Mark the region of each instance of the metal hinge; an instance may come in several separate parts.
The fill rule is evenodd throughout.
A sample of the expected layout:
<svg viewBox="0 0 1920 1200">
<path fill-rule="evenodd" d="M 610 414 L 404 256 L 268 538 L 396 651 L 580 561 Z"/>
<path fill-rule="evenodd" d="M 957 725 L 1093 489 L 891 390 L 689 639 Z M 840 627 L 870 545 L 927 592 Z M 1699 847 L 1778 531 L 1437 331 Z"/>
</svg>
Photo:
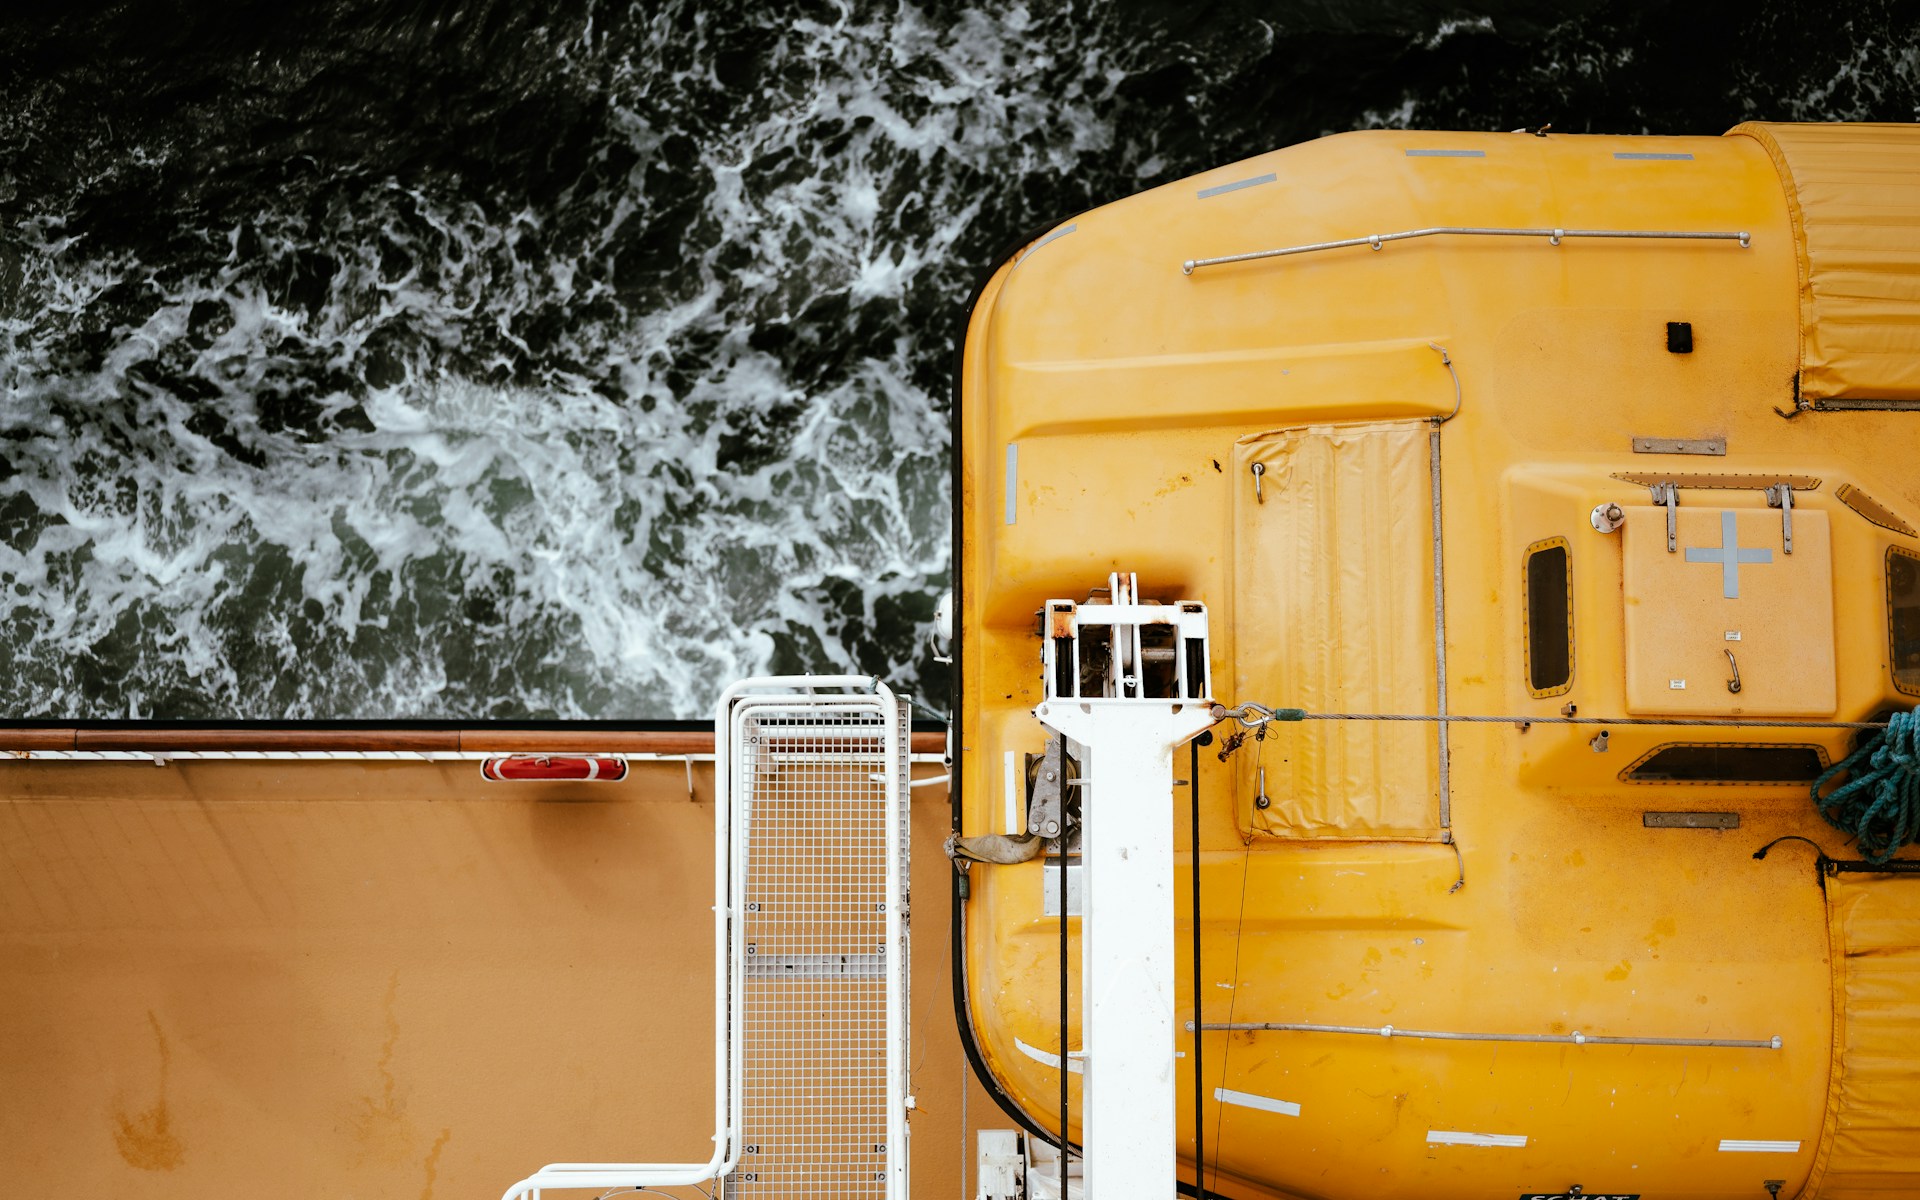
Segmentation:
<svg viewBox="0 0 1920 1200">
<path fill-rule="evenodd" d="M 1667 551 L 1675 554 L 1677 545 L 1677 519 L 1678 489 L 1676 484 L 1671 481 L 1651 485 L 1650 490 L 1653 503 L 1665 507 L 1667 516 Z"/>
</svg>

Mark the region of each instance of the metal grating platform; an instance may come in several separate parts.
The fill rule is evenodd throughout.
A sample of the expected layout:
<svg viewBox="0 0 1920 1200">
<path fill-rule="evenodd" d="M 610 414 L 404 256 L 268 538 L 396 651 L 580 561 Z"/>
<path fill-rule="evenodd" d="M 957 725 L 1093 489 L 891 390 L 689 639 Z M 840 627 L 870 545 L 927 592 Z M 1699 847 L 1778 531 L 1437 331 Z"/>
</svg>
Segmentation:
<svg viewBox="0 0 1920 1200">
<path fill-rule="evenodd" d="M 887 695 L 741 698 L 734 711 L 731 734 L 736 913 L 734 985 L 739 1016 L 735 1136 L 740 1158 L 727 1188 L 757 1200 L 897 1200 L 906 1192 L 905 1037 L 907 953 L 907 729 L 905 709 Z"/>
<path fill-rule="evenodd" d="M 655 1190 L 724 1181 L 729 1192 L 757 1200 L 905 1200 L 907 1184 L 907 1075 L 909 706 L 878 681 L 862 676 L 783 676 L 745 680 L 725 690 L 716 708 L 714 838 L 715 1131 L 713 1156 L 705 1162 L 551 1162 L 508 1188 L 502 1200 L 538 1200 L 545 1189 Z"/>
</svg>

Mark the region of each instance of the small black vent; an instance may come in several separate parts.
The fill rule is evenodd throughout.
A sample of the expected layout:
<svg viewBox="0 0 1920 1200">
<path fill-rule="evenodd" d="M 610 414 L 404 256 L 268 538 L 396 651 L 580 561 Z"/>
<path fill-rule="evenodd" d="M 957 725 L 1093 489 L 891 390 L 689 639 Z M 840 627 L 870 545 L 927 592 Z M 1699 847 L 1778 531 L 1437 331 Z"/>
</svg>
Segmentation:
<svg viewBox="0 0 1920 1200">
<path fill-rule="evenodd" d="M 1737 743 L 1697 743 L 1663 745 L 1638 761 L 1621 774 L 1623 779 L 1634 782 L 1730 784 L 1745 783 L 1791 784 L 1812 782 L 1828 765 L 1824 751 L 1819 746 Z"/>
<path fill-rule="evenodd" d="M 1570 690 L 1573 655 L 1571 619 L 1570 566 L 1566 539 L 1554 538 L 1529 546 L 1525 561 L 1527 668 L 1530 691 L 1537 697 L 1556 695 Z"/>
<path fill-rule="evenodd" d="M 1895 685 L 1902 693 L 1920 694 L 1920 555 L 1890 546 L 1887 558 L 1887 588 L 1889 611 L 1890 663 Z"/>
<path fill-rule="evenodd" d="M 1679 354 L 1690 354 L 1693 349 L 1693 334 L 1690 322 L 1667 322 L 1666 327 L 1666 344 L 1669 352 Z"/>
</svg>

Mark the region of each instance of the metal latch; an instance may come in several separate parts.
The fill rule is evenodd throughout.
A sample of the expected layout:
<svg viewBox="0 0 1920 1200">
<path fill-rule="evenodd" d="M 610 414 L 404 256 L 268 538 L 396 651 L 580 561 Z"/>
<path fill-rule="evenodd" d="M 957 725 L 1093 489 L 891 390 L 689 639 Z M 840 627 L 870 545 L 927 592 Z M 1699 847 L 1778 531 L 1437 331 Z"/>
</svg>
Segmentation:
<svg viewBox="0 0 1920 1200">
<path fill-rule="evenodd" d="M 1671 481 L 1650 486 L 1652 502 L 1666 507 L 1667 529 L 1667 551 L 1675 554 L 1677 545 L 1677 516 L 1678 494 L 1677 485 Z"/>
<path fill-rule="evenodd" d="M 1764 492 L 1770 507 L 1781 509 L 1784 552 L 1790 556 L 1793 552 L 1792 509 L 1793 505 L 1793 489 L 1790 483 L 1782 482 L 1767 487 Z"/>
</svg>

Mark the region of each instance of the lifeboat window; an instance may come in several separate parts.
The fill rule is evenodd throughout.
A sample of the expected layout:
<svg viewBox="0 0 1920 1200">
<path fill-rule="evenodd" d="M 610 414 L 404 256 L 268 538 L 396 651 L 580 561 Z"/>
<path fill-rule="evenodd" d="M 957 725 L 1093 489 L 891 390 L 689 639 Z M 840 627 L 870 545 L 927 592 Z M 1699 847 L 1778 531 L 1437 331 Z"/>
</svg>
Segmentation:
<svg viewBox="0 0 1920 1200">
<path fill-rule="evenodd" d="M 1920 555 L 1895 547 L 1889 547 L 1887 563 L 1887 582 L 1889 611 L 1890 661 L 1895 687 L 1904 694 L 1920 694 Z"/>
<path fill-rule="evenodd" d="M 1570 691 L 1573 654 L 1571 615 L 1572 601 L 1568 541 L 1562 536 L 1529 545 L 1525 559 L 1525 610 L 1528 687 L 1535 698 L 1557 695 Z"/>
<path fill-rule="evenodd" d="M 1806 783 L 1815 779 L 1829 764 L 1824 750 L 1818 746 L 1738 743 L 1691 743 L 1660 746 L 1630 766 L 1620 777 L 1631 782 L 1731 784 L 1762 783 Z"/>
</svg>

